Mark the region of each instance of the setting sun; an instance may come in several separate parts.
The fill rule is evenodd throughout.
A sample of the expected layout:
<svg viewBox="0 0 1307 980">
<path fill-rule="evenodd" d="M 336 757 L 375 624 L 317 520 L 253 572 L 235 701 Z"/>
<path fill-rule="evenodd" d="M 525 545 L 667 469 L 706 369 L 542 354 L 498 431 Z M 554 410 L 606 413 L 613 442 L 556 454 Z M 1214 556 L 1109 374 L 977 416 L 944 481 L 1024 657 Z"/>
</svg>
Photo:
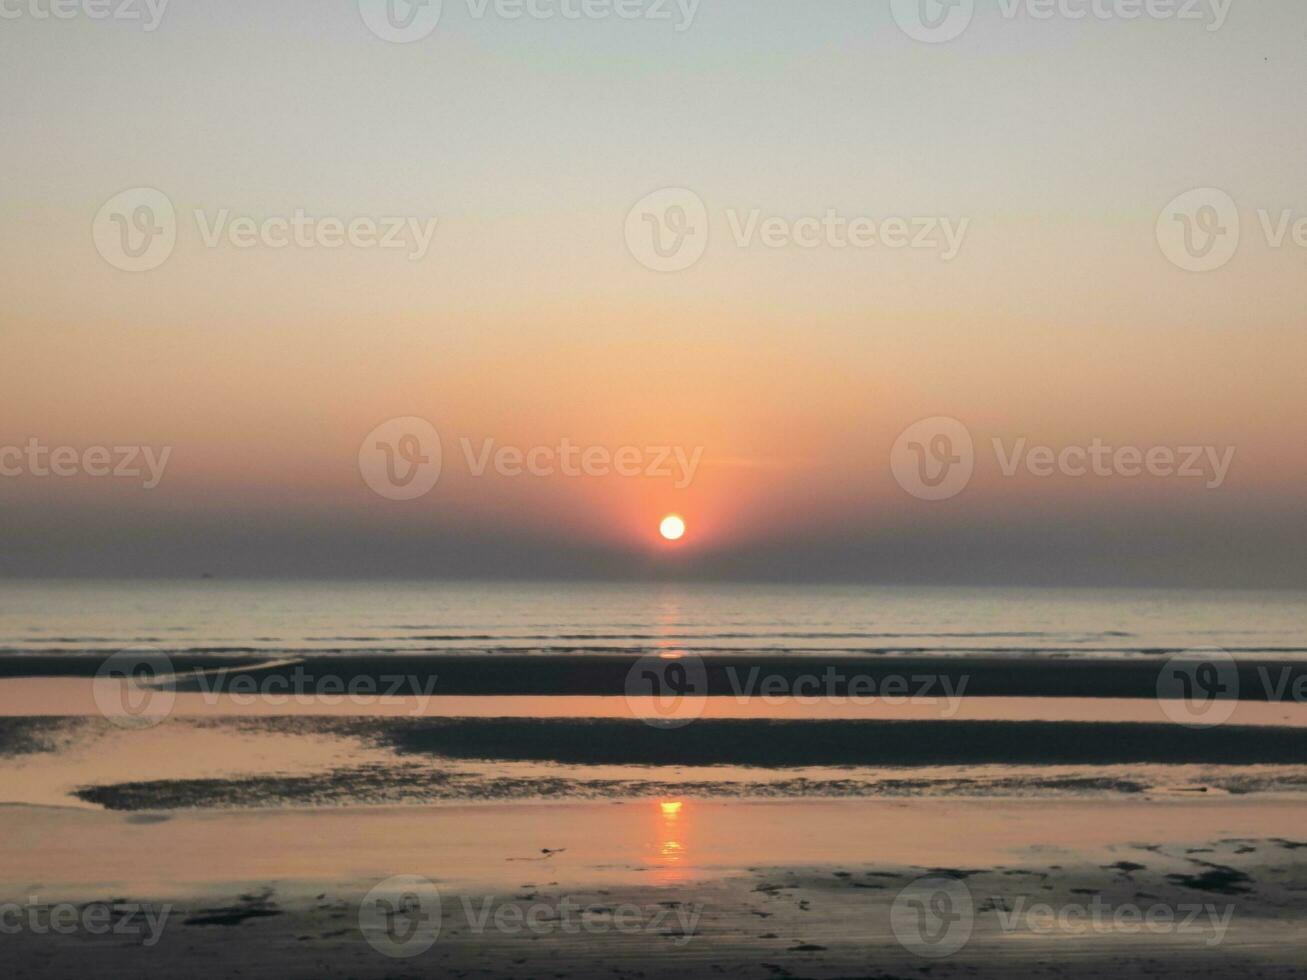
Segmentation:
<svg viewBox="0 0 1307 980">
<path fill-rule="evenodd" d="M 659 528 L 661 536 L 668 541 L 675 541 L 681 539 L 685 532 L 685 524 L 682 518 L 676 515 L 668 515 L 662 521 Z"/>
</svg>

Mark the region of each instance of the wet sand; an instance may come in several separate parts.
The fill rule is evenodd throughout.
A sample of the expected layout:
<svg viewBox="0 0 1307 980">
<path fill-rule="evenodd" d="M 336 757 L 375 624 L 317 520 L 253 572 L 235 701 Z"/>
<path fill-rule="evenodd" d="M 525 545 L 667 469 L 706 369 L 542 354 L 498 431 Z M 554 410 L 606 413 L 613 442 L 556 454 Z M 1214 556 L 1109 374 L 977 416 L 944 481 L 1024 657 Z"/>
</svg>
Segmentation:
<svg viewBox="0 0 1307 980">
<path fill-rule="evenodd" d="M 1305 722 L 1303 706 L 1241 700 L 1229 724 L 1209 730 L 1178 727 L 1154 698 L 966 697 L 946 719 L 938 703 L 823 706 L 721 697 L 704 699 L 702 717 L 683 729 L 644 725 L 623 697 L 408 698 L 377 705 L 280 705 L 184 691 L 160 725 L 125 729 L 98 715 L 85 676 L 10 678 L 0 688 L 0 839 L 0 933 L 17 976 L 228 977 L 796 977 L 821 978 L 1295 976 L 1307 969 L 1307 839 L 1302 830 Z M 15 916 L 56 903 L 78 910 L 139 904 L 160 914 L 158 933 L 121 935 L 6 928 Z M 431 941 L 390 956 L 400 922 L 421 923 Z M 427 883 L 437 905 L 404 905 L 421 893 L 395 889 L 394 875 Z M 964 897 L 935 917 L 937 899 L 959 889 Z"/>
<path fill-rule="evenodd" d="M 93 807 L 132 812 L 214 809 L 562 800 L 847 798 L 852 797 L 1146 797 L 1299 793 L 1307 787 L 1307 772 L 1294 753 L 1304 728 L 1227 728 L 1218 733 L 1180 732 L 1174 727 L 1092 723 L 701 720 L 689 729 L 659 730 L 629 720 L 572 718 L 556 720 L 298 717 L 212 717 L 176 716 L 148 729 L 126 729 L 96 717 L 0 718 L 0 802 Z"/>
<path fill-rule="evenodd" d="M 1307 844 L 1298 842 L 1302 809 L 1295 799 L 1155 801 L 677 801 L 123 814 L 38 807 L 0 808 L 0 895 L 10 901 L 132 900 L 173 906 L 156 944 L 118 937 L 14 935 L 4 945 L 19 975 L 82 976 L 88 968 L 119 976 L 384 977 L 449 976 L 678 977 L 1201 976 L 1287 977 L 1307 966 Z M 962 883 L 974 901 L 969 940 L 949 957 L 927 958 L 903 944 L 895 926 L 894 901 L 922 875 L 942 873 Z M 360 914 L 370 888 L 394 874 L 425 876 L 439 889 L 438 936 L 410 959 L 396 959 L 375 950 L 376 923 Z M 1110 922 L 1112 911 L 1161 905 L 1176 911 L 1175 923 L 1151 929 Z M 1057 915 L 1095 904 L 1109 911 L 1105 929 L 1080 916 Z"/>
</svg>

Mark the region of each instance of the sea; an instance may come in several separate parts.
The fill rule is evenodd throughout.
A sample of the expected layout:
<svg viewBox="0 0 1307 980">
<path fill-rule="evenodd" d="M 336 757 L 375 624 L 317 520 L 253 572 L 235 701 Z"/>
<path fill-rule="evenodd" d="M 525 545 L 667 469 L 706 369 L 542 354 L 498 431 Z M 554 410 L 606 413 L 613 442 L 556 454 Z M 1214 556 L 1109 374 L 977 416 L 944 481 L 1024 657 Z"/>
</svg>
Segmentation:
<svg viewBox="0 0 1307 980">
<path fill-rule="evenodd" d="M 580 799 L 793 798 L 868 796 L 1135 796 L 1297 794 L 1307 790 L 1307 602 L 1296 592 L 649 583 L 201 581 L 0 581 L 0 802 L 154 813 L 186 809 L 440 805 Z M 1153 696 L 1175 657 L 1201 664 L 1175 691 L 1223 691 L 1200 712 L 1185 714 L 1189 702 Z M 709 697 L 684 698 L 671 682 L 699 665 L 739 672 Z M 643 711 L 647 689 L 632 695 L 632 676 L 670 684 L 674 711 Z M 804 673 L 842 678 L 839 689 L 792 686 Z M 860 669 L 880 685 L 852 697 L 846 675 Z M 106 675 L 105 666 L 125 657 L 150 669 Z M 1246 697 L 1254 671 L 1277 696 Z M 779 689 L 754 683 L 784 663 Z M 666 677 L 637 667 L 650 659 L 673 670 Z"/>
<path fill-rule="evenodd" d="M 584 656 L 595 653 L 640 655 L 673 649 L 704 655 L 730 652 L 763 655 L 893 654 L 1139 657 L 1193 648 L 1220 647 L 1234 656 L 1307 658 L 1307 595 L 1301 592 L 918 587 L 819 585 L 437 582 L 192 581 L 0 581 L 0 658 L 37 654 L 104 654 L 145 644 L 169 653 L 256 654 L 280 657 L 307 654 L 445 653 L 471 657 L 501 653 Z"/>
</svg>

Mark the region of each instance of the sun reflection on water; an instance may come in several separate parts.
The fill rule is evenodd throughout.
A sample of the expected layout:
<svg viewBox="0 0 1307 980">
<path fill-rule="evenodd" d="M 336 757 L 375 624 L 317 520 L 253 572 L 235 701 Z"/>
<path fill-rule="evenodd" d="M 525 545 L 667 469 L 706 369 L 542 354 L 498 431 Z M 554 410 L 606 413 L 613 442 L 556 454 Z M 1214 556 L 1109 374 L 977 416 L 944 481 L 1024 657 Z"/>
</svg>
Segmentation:
<svg viewBox="0 0 1307 980">
<path fill-rule="evenodd" d="M 683 800 L 663 800 L 658 803 L 658 815 L 657 858 L 655 864 L 656 878 L 661 883 L 679 883 L 687 877 L 683 864 L 687 856 L 685 841 L 686 824 Z"/>
</svg>

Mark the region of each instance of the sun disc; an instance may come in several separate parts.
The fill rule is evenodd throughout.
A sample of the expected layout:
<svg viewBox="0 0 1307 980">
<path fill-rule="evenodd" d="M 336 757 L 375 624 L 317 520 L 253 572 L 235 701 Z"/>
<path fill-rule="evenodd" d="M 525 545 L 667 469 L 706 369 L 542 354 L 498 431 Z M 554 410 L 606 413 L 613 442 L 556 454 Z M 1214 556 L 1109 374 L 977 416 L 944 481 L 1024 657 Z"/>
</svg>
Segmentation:
<svg viewBox="0 0 1307 980">
<path fill-rule="evenodd" d="M 681 539 L 685 532 L 685 524 L 682 518 L 676 515 L 669 515 L 662 519 L 659 530 L 662 537 L 669 541 L 675 541 Z"/>
</svg>

